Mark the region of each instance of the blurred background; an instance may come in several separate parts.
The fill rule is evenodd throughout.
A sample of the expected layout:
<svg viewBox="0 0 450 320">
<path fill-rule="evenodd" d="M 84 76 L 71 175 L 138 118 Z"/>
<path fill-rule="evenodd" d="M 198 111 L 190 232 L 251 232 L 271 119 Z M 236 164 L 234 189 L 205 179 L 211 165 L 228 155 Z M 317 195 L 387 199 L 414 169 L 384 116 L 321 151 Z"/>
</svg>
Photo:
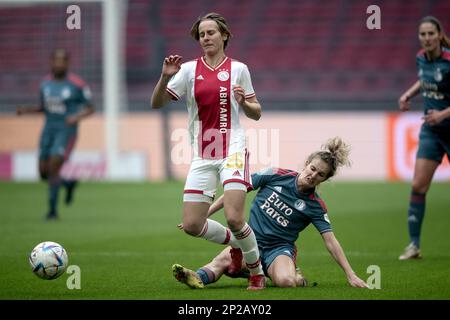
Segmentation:
<svg viewBox="0 0 450 320">
<path fill-rule="evenodd" d="M 339 135 L 353 145 L 353 167 L 342 171 L 341 180 L 410 180 L 412 174 L 422 107 L 420 96 L 414 99 L 412 113 L 398 114 L 397 98 L 418 79 L 414 56 L 420 48 L 417 35 L 418 22 L 421 17 L 432 14 L 442 21 L 445 31 L 450 32 L 450 2 L 442 0 L 415 1 L 397 0 L 375 2 L 381 8 L 381 30 L 369 30 L 365 24 L 371 13 L 365 12 L 373 1 L 331 0 L 323 1 L 303 0 L 235 0 L 216 2 L 202 0 L 180 1 L 131 0 L 125 1 L 1 1 L 0 8 L 0 178 L 7 180 L 37 180 L 37 149 L 43 116 L 16 117 L 14 113 L 17 106 L 38 103 L 40 81 L 49 71 L 49 54 L 54 48 L 65 47 L 71 52 L 71 71 L 81 76 L 91 88 L 97 113 L 82 123 L 76 148 L 71 160 L 64 168 L 65 174 L 93 180 L 149 180 L 184 179 L 190 162 L 186 107 L 184 102 L 173 103 L 162 110 L 150 110 L 150 97 L 160 74 L 163 57 L 170 54 L 181 54 L 185 61 L 201 56 L 202 50 L 189 34 L 190 27 L 199 16 L 212 11 L 219 12 L 227 19 L 233 35 L 227 50 L 227 55 L 248 65 L 257 96 L 263 107 L 263 117 L 257 122 L 240 117 L 246 130 L 252 154 L 251 171 L 268 166 L 278 166 L 299 169 L 308 154 L 318 148 L 327 138 Z M 66 28 L 67 7 L 75 3 L 81 10 L 81 30 L 70 30 Z M 450 167 L 447 160 L 435 175 L 438 180 L 450 181 Z"/>
</svg>

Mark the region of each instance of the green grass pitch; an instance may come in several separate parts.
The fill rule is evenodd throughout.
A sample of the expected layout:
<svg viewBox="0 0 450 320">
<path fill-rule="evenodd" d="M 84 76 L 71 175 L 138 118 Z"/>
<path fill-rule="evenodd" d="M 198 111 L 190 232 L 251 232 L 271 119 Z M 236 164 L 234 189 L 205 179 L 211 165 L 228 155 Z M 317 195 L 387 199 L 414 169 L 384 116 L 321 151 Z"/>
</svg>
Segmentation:
<svg viewBox="0 0 450 320">
<path fill-rule="evenodd" d="M 365 280 L 371 275 L 366 272 L 369 265 L 378 265 L 381 271 L 381 289 L 375 290 L 350 288 L 344 274 L 328 253 L 319 234 L 312 225 L 302 232 L 298 241 L 299 263 L 307 278 L 318 283 L 318 287 L 283 289 L 269 286 L 265 291 L 247 292 L 245 279 L 232 279 L 225 277 L 203 290 L 192 290 L 177 282 L 172 276 L 171 265 L 177 263 L 195 269 L 208 262 L 223 247 L 187 235 L 177 229 L 176 225 L 181 219 L 183 183 L 179 182 L 126 184 L 82 183 L 78 188 L 73 206 L 67 207 L 60 201 L 60 221 L 44 222 L 47 191 L 45 183 L 14 183 L 0 182 L 0 299 L 165 299 L 169 300 L 246 299 L 450 299 L 450 185 L 446 183 L 433 183 L 427 198 L 427 207 L 422 236 L 422 260 L 398 262 L 398 256 L 407 244 L 406 214 L 410 185 L 405 183 L 325 183 L 319 190 L 327 204 L 334 232 L 343 247 L 354 270 Z M 27 260 L 32 248 L 41 241 L 54 241 L 63 245 L 69 254 L 69 265 L 78 265 L 81 269 L 81 290 L 69 290 L 66 286 L 68 273 L 53 281 L 41 280 L 32 273 Z M 214 217 L 224 223 L 222 212 Z M 247 209 L 254 194 L 248 194 Z"/>
</svg>

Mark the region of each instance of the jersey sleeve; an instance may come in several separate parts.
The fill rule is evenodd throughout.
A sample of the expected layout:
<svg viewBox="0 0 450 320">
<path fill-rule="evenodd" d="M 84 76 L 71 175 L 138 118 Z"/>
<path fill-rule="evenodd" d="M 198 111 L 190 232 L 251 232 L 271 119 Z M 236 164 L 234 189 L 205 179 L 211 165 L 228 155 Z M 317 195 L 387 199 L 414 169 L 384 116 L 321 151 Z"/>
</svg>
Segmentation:
<svg viewBox="0 0 450 320">
<path fill-rule="evenodd" d="M 88 85 L 85 85 L 79 89 L 80 91 L 80 100 L 81 104 L 86 105 L 92 105 L 92 94 L 90 89 Z"/>
<path fill-rule="evenodd" d="M 187 88 L 186 69 L 186 65 L 182 64 L 180 69 L 170 80 L 167 86 L 166 91 L 171 95 L 173 100 L 180 100 L 182 96 L 186 95 Z"/>
<path fill-rule="evenodd" d="M 330 221 L 327 213 L 325 212 L 321 212 L 316 214 L 312 217 L 312 223 L 318 231 L 321 234 L 327 232 L 332 231 L 332 229 Z"/>
<path fill-rule="evenodd" d="M 268 168 L 256 173 L 255 173 L 251 175 L 251 179 L 252 189 L 249 191 L 258 189 L 264 186 L 268 183 L 269 183 L 273 176 L 273 168 Z"/>
<path fill-rule="evenodd" d="M 253 87 L 252 84 L 250 73 L 247 66 L 245 65 L 243 65 L 243 69 L 241 75 L 241 77 L 239 85 L 244 89 L 245 93 L 245 97 L 248 98 L 254 97 L 256 95 Z"/>
</svg>

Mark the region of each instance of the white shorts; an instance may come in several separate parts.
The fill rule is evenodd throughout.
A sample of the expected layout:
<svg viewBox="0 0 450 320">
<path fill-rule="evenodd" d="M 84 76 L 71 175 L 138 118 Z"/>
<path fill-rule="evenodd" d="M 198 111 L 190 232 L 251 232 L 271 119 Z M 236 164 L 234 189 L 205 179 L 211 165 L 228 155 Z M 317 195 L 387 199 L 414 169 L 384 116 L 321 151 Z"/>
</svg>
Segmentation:
<svg viewBox="0 0 450 320">
<path fill-rule="evenodd" d="M 230 190 L 241 190 L 246 192 L 251 186 L 251 177 L 249 171 L 249 153 L 246 148 L 244 151 L 235 153 L 224 159 L 212 160 L 197 158 L 192 161 L 185 185 L 183 201 L 188 202 L 203 202 L 212 203 L 216 193 L 218 180 L 220 179 L 225 191 Z"/>
</svg>

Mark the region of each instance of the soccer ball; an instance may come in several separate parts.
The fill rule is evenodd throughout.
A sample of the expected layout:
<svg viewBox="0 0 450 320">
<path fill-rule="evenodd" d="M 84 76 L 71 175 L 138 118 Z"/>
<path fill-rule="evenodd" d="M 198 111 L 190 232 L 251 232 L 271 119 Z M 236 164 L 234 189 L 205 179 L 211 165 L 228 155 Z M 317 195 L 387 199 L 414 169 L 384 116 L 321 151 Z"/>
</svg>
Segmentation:
<svg viewBox="0 0 450 320">
<path fill-rule="evenodd" d="M 64 248 L 59 244 L 54 242 L 47 241 L 38 244 L 32 251 L 29 257 L 29 262 L 31 266 L 32 270 L 38 277 L 43 279 L 50 280 L 58 278 L 66 270 L 68 263 L 68 257 L 66 252 Z"/>
</svg>

